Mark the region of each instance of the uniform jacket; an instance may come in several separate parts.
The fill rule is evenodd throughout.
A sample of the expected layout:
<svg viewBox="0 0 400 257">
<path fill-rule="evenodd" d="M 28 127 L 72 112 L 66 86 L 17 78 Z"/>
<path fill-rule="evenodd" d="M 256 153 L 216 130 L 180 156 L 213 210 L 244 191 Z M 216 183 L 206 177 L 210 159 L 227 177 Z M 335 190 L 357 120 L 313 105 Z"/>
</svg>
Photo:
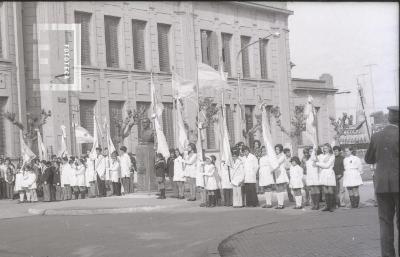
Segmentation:
<svg viewBox="0 0 400 257">
<path fill-rule="evenodd" d="M 256 177 L 259 166 L 258 165 L 258 159 L 253 154 L 249 153 L 247 157 L 245 156 L 242 157 L 243 164 L 245 175 L 244 183 L 255 183 L 257 182 Z"/>
<path fill-rule="evenodd" d="M 371 164 L 376 164 L 376 168 L 374 176 L 375 178 L 375 193 L 399 193 L 399 129 L 397 125 L 390 124 L 383 129 L 383 130 L 372 135 L 370 144 L 365 156 L 366 163 Z"/>
<path fill-rule="evenodd" d="M 225 163 L 221 163 L 221 167 L 219 170 L 219 174 L 221 181 L 221 185 L 222 189 L 232 189 L 232 185 L 230 181 L 231 176 L 230 173 L 232 172 L 232 168 L 229 168 Z"/>
<path fill-rule="evenodd" d="M 241 185 L 244 181 L 245 174 L 243 164 L 241 160 L 240 159 L 236 159 L 238 160 L 234 161 L 233 166 L 231 170 L 231 184 L 236 187 Z"/>
<path fill-rule="evenodd" d="M 290 168 L 290 187 L 295 189 L 302 188 L 303 188 L 303 176 L 304 176 L 302 167 L 298 165 L 294 166 L 292 165 Z"/>
<path fill-rule="evenodd" d="M 105 156 L 99 155 L 95 158 L 94 166 L 95 164 L 95 170 L 97 174 L 100 178 L 101 180 L 105 180 L 106 166 L 106 158 L 103 157 Z"/>
<path fill-rule="evenodd" d="M 185 166 L 185 176 L 188 177 L 192 178 L 196 178 L 197 174 L 197 154 L 195 153 L 191 154 L 193 155 L 188 155 L 188 154 L 184 156 Z"/>
<path fill-rule="evenodd" d="M 267 186 L 271 185 L 275 183 L 274 180 L 272 172 L 273 172 L 273 168 L 271 164 L 270 157 L 267 155 L 263 155 L 259 160 L 259 164 L 260 168 L 259 171 L 259 186 Z"/>
<path fill-rule="evenodd" d="M 176 158 L 170 157 L 169 157 L 167 161 L 167 165 L 168 175 L 171 179 L 174 175 L 174 159 Z"/>
<path fill-rule="evenodd" d="M 82 165 L 77 165 L 75 168 L 75 186 L 79 186 L 82 187 L 86 186 L 85 176 L 86 172 L 86 168 L 85 165 L 81 164 Z"/>
<path fill-rule="evenodd" d="M 61 177 L 60 170 L 59 168 L 51 167 L 53 173 L 53 177 L 52 184 L 55 185 L 60 184 L 61 186 Z"/>
<path fill-rule="evenodd" d="M 53 176 L 52 167 L 46 167 L 42 176 L 42 180 L 43 184 L 45 182 L 48 184 L 52 184 L 53 178 Z"/>
<path fill-rule="evenodd" d="M 216 168 L 214 164 L 207 164 L 205 165 L 204 166 L 204 173 L 206 184 L 205 186 L 206 190 L 215 190 L 219 189 L 219 181 L 220 181 L 218 173 Z"/>
<path fill-rule="evenodd" d="M 155 169 L 156 177 L 160 177 L 165 178 L 166 169 L 166 165 L 164 160 L 158 160 L 160 161 L 156 161 L 155 165 Z"/>
<path fill-rule="evenodd" d="M 343 175 L 344 170 L 344 166 L 343 162 L 344 158 L 342 155 L 337 155 L 339 156 L 335 156 L 335 159 L 333 169 L 335 173 L 335 175 Z"/>
<path fill-rule="evenodd" d="M 180 156 L 178 156 L 178 157 L 174 159 L 174 174 L 173 181 L 179 181 L 184 182 L 185 180 L 184 165 L 184 161 L 182 157 Z"/>
<path fill-rule="evenodd" d="M 74 172 L 70 164 L 68 163 L 64 164 L 61 164 L 60 169 L 60 174 L 61 186 L 68 185 L 70 185 L 74 183 L 72 176 L 74 176 Z"/>
<path fill-rule="evenodd" d="M 123 153 L 119 158 L 121 169 L 121 177 L 130 177 L 130 170 L 132 165 L 130 156 L 126 153 Z"/>
<path fill-rule="evenodd" d="M 113 182 L 117 183 L 121 177 L 121 168 L 120 163 L 118 159 L 114 160 L 110 160 L 109 170 L 110 172 L 110 180 Z"/>
<path fill-rule="evenodd" d="M 37 177 L 35 173 L 33 172 L 31 172 L 25 171 L 23 178 L 22 186 L 29 189 L 36 189 L 37 187 Z"/>
</svg>

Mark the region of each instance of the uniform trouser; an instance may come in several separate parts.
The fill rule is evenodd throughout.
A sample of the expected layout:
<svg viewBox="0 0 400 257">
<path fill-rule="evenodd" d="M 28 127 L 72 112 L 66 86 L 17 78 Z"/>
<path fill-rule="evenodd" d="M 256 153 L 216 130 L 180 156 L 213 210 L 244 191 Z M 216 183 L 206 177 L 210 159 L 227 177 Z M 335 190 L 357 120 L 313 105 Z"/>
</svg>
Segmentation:
<svg viewBox="0 0 400 257">
<path fill-rule="evenodd" d="M 88 196 L 89 198 L 93 198 L 96 197 L 97 193 L 97 189 L 95 181 L 90 181 L 89 183 L 88 192 Z"/>
<path fill-rule="evenodd" d="M 335 190 L 336 200 L 336 204 L 341 205 L 339 206 L 344 206 L 345 204 L 344 198 L 345 194 L 345 188 L 343 186 L 343 176 L 341 175 L 337 176 L 336 177 L 336 186 Z"/>
<path fill-rule="evenodd" d="M 51 200 L 54 201 L 58 201 L 63 200 L 63 196 L 62 187 L 59 185 L 52 185 L 50 189 L 51 189 Z"/>
<path fill-rule="evenodd" d="M 242 195 L 242 187 L 240 186 L 233 186 L 232 192 L 233 206 L 236 207 L 241 207 L 243 206 Z"/>
<path fill-rule="evenodd" d="M 132 172 L 130 173 L 129 184 L 129 193 L 134 193 L 134 173 Z"/>
<path fill-rule="evenodd" d="M 106 196 L 110 196 L 114 194 L 113 191 L 114 191 L 113 184 L 111 180 L 106 180 L 105 182 L 105 186 Z"/>
<path fill-rule="evenodd" d="M 400 217 L 399 210 L 399 193 L 377 193 L 376 196 L 378 204 L 378 211 L 380 226 L 381 257 L 395 257 L 394 236 L 394 226 L 393 222 L 395 214 L 396 214 L 398 232 L 400 232 L 399 221 Z"/>
<path fill-rule="evenodd" d="M 6 183 L 6 191 L 7 195 L 6 193 L 8 199 L 13 199 L 14 197 L 14 183 Z"/>
<path fill-rule="evenodd" d="M 121 194 L 121 183 L 119 182 L 112 182 L 113 192 L 114 195 L 120 196 Z"/>
<path fill-rule="evenodd" d="M 62 186 L 63 192 L 63 200 L 71 200 L 72 198 L 72 189 L 70 185 L 66 184 L 65 184 L 63 188 Z"/>
<path fill-rule="evenodd" d="M 177 194 L 178 197 L 183 197 L 184 195 L 184 182 L 182 181 L 175 181 L 175 182 L 177 186 L 178 193 Z"/>
<path fill-rule="evenodd" d="M 232 206 L 233 202 L 232 203 L 232 198 L 233 190 L 231 189 L 223 189 L 224 205 L 225 206 Z"/>
<path fill-rule="evenodd" d="M 96 185 L 98 190 L 97 195 L 100 196 L 106 196 L 106 191 L 105 180 L 102 180 L 97 173 L 96 180 Z"/>
<path fill-rule="evenodd" d="M 196 178 L 187 177 L 187 182 L 189 186 L 189 198 L 192 199 L 196 199 Z"/>
<path fill-rule="evenodd" d="M 121 183 L 124 190 L 123 189 L 124 193 L 125 194 L 129 193 L 130 185 L 130 177 L 122 177 L 121 179 Z"/>
<path fill-rule="evenodd" d="M 176 197 L 178 196 L 178 186 L 176 182 L 174 180 L 173 182 L 173 177 L 169 177 L 169 181 L 170 181 L 173 193 L 173 196 Z"/>
<path fill-rule="evenodd" d="M 51 201 L 51 185 L 49 184 L 43 184 L 43 201 L 47 202 Z"/>
<path fill-rule="evenodd" d="M 3 185 L 5 185 L 5 181 L 1 178 L 0 179 L 0 199 L 6 198 L 6 193 L 4 189 L 3 190 Z"/>
<path fill-rule="evenodd" d="M 251 206 L 255 207 L 258 206 L 258 199 L 256 189 L 256 183 L 245 183 L 245 188 L 246 202 L 246 206 Z"/>
</svg>

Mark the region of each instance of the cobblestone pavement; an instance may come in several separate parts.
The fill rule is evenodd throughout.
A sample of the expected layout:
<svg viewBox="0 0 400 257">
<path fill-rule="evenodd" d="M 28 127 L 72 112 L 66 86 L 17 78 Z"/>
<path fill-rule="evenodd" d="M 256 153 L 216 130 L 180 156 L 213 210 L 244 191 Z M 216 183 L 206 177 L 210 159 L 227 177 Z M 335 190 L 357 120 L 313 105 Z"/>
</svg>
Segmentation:
<svg viewBox="0 0 400 257">
<path fill-rule="evenodd" d="M 312 212 L 305 215 L 299 215 L 298 218 L 287 221 L 283 223 L 272 223 L 261 225 L 236 233 L 222 241 L 218 248 L 219 252 L 222 257 L 322 257 L 376 257 L 380 256 L 379 234 L 379 228 L 375 211 L 371 211 L 372 207 L 364 207 L 366 208 L 347 210 L 337 210 L 333 213 Z"/>
</svg>

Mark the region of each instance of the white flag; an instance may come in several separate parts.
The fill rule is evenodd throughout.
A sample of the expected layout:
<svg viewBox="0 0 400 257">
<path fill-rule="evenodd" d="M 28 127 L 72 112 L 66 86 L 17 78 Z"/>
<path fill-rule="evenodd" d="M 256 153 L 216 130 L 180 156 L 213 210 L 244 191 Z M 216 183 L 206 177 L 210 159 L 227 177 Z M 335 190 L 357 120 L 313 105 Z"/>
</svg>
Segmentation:
<svg viewBox="0 0 400 257">
<path fill-rule="evenodd" d="M 231 89 L 228 85 L 226 81 L 226 78 L 222 75 L 220 71 L 217 71 L 210 66 L 203 63 L 199 63 L 198 66 L 198 79 L 199 87 L 203 89 L 203 88 L 224 89 L 230 90 Z"/>
<path fill-rule="evenodd" d="M 38 143 L 39 159 L 42 160 L 47 160 L 47 151 L 45 145 L 43 143 L 42 137 L 39 130 L 37 130 L 37 139 Z"/>
<path fill-rule="evenodd" d="M 312 102 L 313 100 L 314 99 L 310 96 L 308 96 L 308 100 L 306 104 L 304 114 L 305 112 L 306 120 L 306 133 L 309 138 L 315 147 L 317 144 L 317 130 L 316 125 L 317 127 L 316 116 L 316 112 Z"/>
<path fill-rule="evenodd" d="M 76 126 L 75 128 L 75 132 L 76 142 L 77 144 L 88 143 L 93 143 L 94 139 L 86 129 L 80 126 Z"/>
<path fill-rule="evenodd" d="M 167 141 L 163 132 L 162 126 L 160 125 L 160 121 L 162 121 L 163 106 L 161 102 L 159 101 L 156 93 L 152 75 L 151 76 L 150 90 L 151 96 L 151 100 L 152 100 L 150 109 L 152 112 L 152 118 L 154 119 L 154 123 L 156 132 L 157 144 L 157 148 L 156 152 L 162 154 L 165 159 L 169 158 L 170 155 L 168 146 Z"/>
<path fill-rule="evenodd" d="M 95 115 L 93 116 L 94 122 L 94 127 L 93 132 L 94 130 L 93 139 L 94 137 L 93 144 L 90 154 L 91 158 L 95 158 L 97 156 L 96 152 L 96 148 L 99 147 L 99 141 L 98 128 L 99 130 L 96 117 Z"/>
<path fill-rule="evenodd" d="M 220 147 L 221 161 L 225 162 L 226 166 L 232 167 L 233 162 L 231 154 L 231 150 L 229 138 L 229 134 L 227 126 L 226 117 L 226 107 L 223 100 L 222 100 L 222 104 L 219 117 L 220 138 Z"/>
<path fill-rule="evenodd" d="M 264 143 L 266 148 L 268 157 L 270 158 L 271 164 L 272 169 L 275 170 L 279 165 L 277 159 L 276 153 L 275 153 L 273 145 L 272 140 L 269 123 L 267 118 L 266 107 L 262 105 L 261 109 L 262 127 L 262 131 Z"/>
<path fill-rule="evenodd" d="M 67 146 L 66 141 L 66 127 L 63 125 L 61 125 L 62 134 L 61 137 L 61 149 L 59 153 L 59 156 L 62 157 L 67 156 L 68 154 Z"/>
<path fill-rule="evenodd" d="M 172 86 L 174 99 L 175 98 L 179 99 L 191 96 L 195 94 L 195 84 L 193 81 L 187 80 L 184 79 L 175 72 L 172 72 Z"/>
<path fill-rule="evenodd" d="M 116 149 L 112 141 L 110 134 L 110 131 L 107 123 L 105 120 L 105 125 L 104 123 L 106 136 L 107 141 L 107 145 L 109 156 L 110 158 L 111 156 L 111 155 L 115 150 L 116 152 Z"/>
<path fill-rule="evenodd" d="M 177 108 L 177 126 L 176 124 L 177 130 L 177 147 L 182 154 L 186 148 L 186 147 L 188 144 L 188 139 L 182 116 L 181 104 L 179 100 L 178 99 L 176 104 Z"/>
<path fill-rule="evenodd" d="M 22 135 L 20 135 L 21 147 L 21 153 L 23 161 L 24 164 L 29 162 L 35 158 L 36 156 L 31 150 L 25 143 L 23 137 L 22 139 Z"/>
</svg>

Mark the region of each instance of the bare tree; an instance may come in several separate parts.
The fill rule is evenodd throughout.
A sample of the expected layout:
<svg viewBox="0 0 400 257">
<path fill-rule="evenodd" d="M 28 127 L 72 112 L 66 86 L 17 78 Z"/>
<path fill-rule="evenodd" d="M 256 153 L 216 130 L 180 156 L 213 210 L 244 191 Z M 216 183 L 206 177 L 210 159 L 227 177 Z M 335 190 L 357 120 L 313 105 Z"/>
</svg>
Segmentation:
<svg viewBox="0 0 400 257">
<path fill-rule="evenodd" d="M 29 148 L 35 151 L 37 149 L 32 147 L 36 144 L 34 144 L 37 140 L 37 130 L 41 131 L 43 126 L 47 121 L 48 118 L 51 117 L 51 112 L 50 110 L 46 112 L 43 108 L 39 116 L 32 115 L 31 113 L 27 113 L 26 116 L 27 121 L 27 125 L 25 128 L 21 121 L 18 120 L 15 113 L 8 112 L 4 113 L 4 117 L 23 132 L 23 136 L 26 141 Z"/>
</svg>

